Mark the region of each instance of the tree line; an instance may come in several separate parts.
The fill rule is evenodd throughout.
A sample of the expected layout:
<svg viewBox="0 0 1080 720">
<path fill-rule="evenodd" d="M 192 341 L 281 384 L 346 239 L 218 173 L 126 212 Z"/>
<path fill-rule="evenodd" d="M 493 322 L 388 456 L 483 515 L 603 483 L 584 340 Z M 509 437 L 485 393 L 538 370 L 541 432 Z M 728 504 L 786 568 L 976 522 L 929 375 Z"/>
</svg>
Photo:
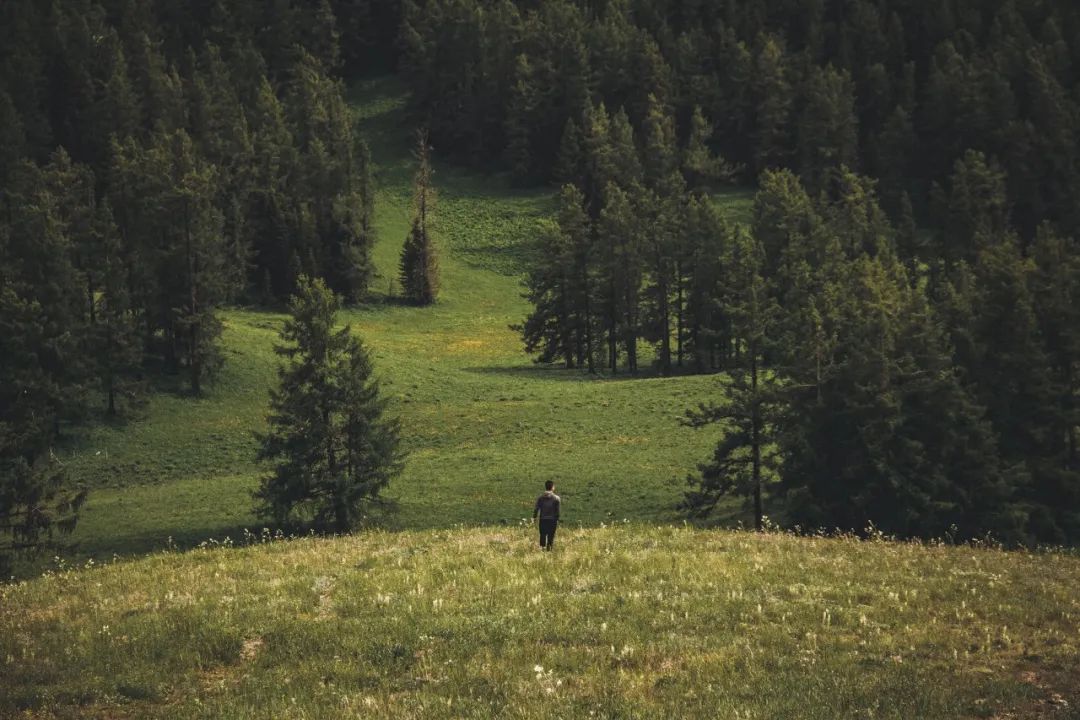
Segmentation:
<svg viewBox="0 0 1080 720">
<path fill-rule="evenodd" d="M 815 196 L 792 170 L 764 171 L 748 228 L 728 222 L 707 190 L 711 178 L 731 175 L 731 167 L 700 143 L 701 130 L 679 147 L 672 119 L 654 102 L 639 140 L 625 113 L 589 107 L 580 131 L 565 134 L 557 161 L 568 182 L 561 189 L 557 214 L 541 237 L 539 260 L 525 281 L 533 309 L 520 328 L 527 349 L 542 362 L 562 361 L 568 368 L 638 372 L 639 343 L 647 344 L 658 372 L 727 370 L 729 379 L 724 402 L 703 404 L 685 419 L 692 426 L 721 423 L 725 434 L 712 459 L 691 479 L 684 507 L 694 515 L 708 515 L 728 493 L 751 497 L 759 526 L 769 497 L 773 508 L 794 525 L 862 530 L 870 524 L 899 535 L 972 537 L 987 532 L 1012 541 L 1074 542 L 1080 530 L 1077 376 L 1080 359 L 1080 246 L 1048 222 L 1026 243 L 1008 220 L 1007 174 L 980 152 L 970 151 L 957 161 L 934 201 L 943 226 L 920 230 L 908 203 L 895 223 L 881 206 L 876 181 L 838 165 Z"/>
<path fill-rule="evenodd" d="M 403 11 L 400 68 L 413 90 L 413 111 L 430 126 L 433 140 L 471 163 L 511 168 L 522 180 L 559 181 L 556 157 L 567 123 L 579 124 L 590 104 L 624 111 L 636 131 L 643 132 L 653 101 L 674 117 L 677 135 L 683 142 L 691 135 L 696 108 L 711 120 L 713 129 L 707 140 L 713 151 L 745 169 L 742 177 L 752 182 L 767 168 L 792 167 L 813 196 L 822 189 L 828 169 L 840 164 L 878 179 L 881 203 L 893 219 L 899 217 L 906 193 L 921 221 L 932 220 L 932 198 L 968 149 L 996 159 L 1006 174 L 1009 217 L 1026 242 L 1044 221 L 1056 222 L 1066 234 L 1076 234 L 1080 219 L 1073 199 L 1080 188 L 1080 152 L 1075 138 L 1080 127 L 1080 42 L 1080 7 L 1051 0 L 913 0 L 908 2 L 781 0 L 748 3 L 689 0 L 555 0 L 539 3 L 504 0 L 406 0 Z"/>
<path fill-rule="evenodd" d="M 988 533 L 1005 541 L 1069 543 L 1080 537 L 1080 466 L 1075 376 L 1080 360 L 1080 246 L 1045 223 L 1027 251 L 1018 234 L 1002 221 L 1006 179 L 979 154 L 971 153 L 957 164 L 944 197 L 954 221 L 971 229 L 968 235 L 937 233 L 925 241 L 930 246 L 948 244 L 957 256 L 939 250 L 937 261 L 920 261 L 902 252 L 913 231 L 891 223 L 878 202 L 872 181 L 842 168 L 815 199 L 790 170 L 764 173 L 750 229 L 721 235 L 718 252 L 734 270 L 717 299 L 743 352 L 732 365 L 725 397 L 688 413 L 690 425 L 720 423 L 726 432 L 713 457 L 691 480 L 684 506 L 694 514 L 708 514 L 725 494 L 754 497 L 756 523 L 761 524 L 763 490 L 772 497 L 774 509 L 790 523 L 809 528 L 877 529 L 902 536 L 972 538 Z"/>
<path fill-rule="evenodd" d="M 112 416 L 137 401 L 148 380 L 157 374 L 176 375 L 197 395 L 221 362 L 217 309 L 224 303 L 280 303 L 294 293 L 300 276 L 323 277 L 331 290 L 352 302 L 365 296 L 372 277 L 373 189 L 370 153 L 353 124 L 337 72 L 354 71 L 385 42 L 367 25 L 342 44 L 340 27 L 361 26 L 384 10 L 362 2 L 178 3 L 125 0 L 13 0 L 0 5 L 0 378 L 0 533 L 13 548 L 28 545 L 71 520 L 83 493 L 64 488 L 52 448 L 66 426 L 84 419 L 99 407 Z"/>
</svg>

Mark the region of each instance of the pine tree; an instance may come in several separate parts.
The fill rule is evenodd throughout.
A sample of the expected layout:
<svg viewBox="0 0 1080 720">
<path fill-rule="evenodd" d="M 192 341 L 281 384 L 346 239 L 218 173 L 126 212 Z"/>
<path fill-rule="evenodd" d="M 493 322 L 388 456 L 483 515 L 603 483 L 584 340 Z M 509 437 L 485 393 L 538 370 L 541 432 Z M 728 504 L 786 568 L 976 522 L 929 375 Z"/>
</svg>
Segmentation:
<svg viewBox="0 0 1080 720">
<path fill-rule="evenodd" d="M 336 72 L 340 65 L 340 36 L 334 11 L 329 0 L 319 0 L 310 16 L 310 24 L 305 33 L 304 46 L 322 65 L 329 72 Z"/>
<path fill-rule="evenodd" d="M 168 157 L 173 185 L 164 198 L 165 206 L 176 226 L 165 236 L 170 243 L 163 249 L 170 267 L 163 272 L 175 272 L 175 268 L 181 268 L 177 282 L 172 284 L 170 298 L 170 323 L 174 339 L 186 364 L 192 393 L 201 394 L 203 381 L 216 370 L 222 361 L 219 345 L 222 324 L 215 311 L 227 292 L 223 267 L 225 256 L 221 214 L 214 204 L 216 181 L 213 168 L 197 155 L 190 139 L 183 130 L 161 139 Z"/>
<path fill-rule="evenodd" d="M 0 374 L 5 380 L 0 386 L 0 573 L 8 577 L 15 556 L 41 547 L 43 541 L 51 540 L 56 531 L 69 532 L 74 528 L 78 511 L 86 496 L 85 489 L 73 487 L 53 453 L 55 403 L 64 390 L 37 360 L 59 344 L 56 329 L 42 312 L 43 308 L 10 278 L 0 272 Z"/>
<path fill-rule="evenodd" d="M 583 187 L 584 183 L 583 157 L 584 153 L 580 131 L 575 121 L 571 118 L 566 121 L 552 173 L 553 180 L 561 186 L 568 183 Z"/>
<path fill-rule="evenodd" d="M 19 115 L 11 98 L 4 90 L 0 87 L 0 183 L 4 182 L 7 177 L 13 170 L 16 164 L 26 151 L 26 138 Z"/>
<path fill-rule="evenodd" d="M 1034 307 L 1053 376 L 1055 411 L 1049 414 L 1056 422 L 1047 439 L 1050 456 L 1045 469 L 1045 481 L 1035 489 L 1037 501 L 1046 508 L 1067 541 L 1080 537 L 1080 516 L 1076 510 L 1080 504 L 1080 404 L 1077 400 L 1080 389 L 1080 248 L 1074 239 L 1063 237 L 1048 225 L 1042 225 L 1039 230 L 1031 252 L 1036 268 L 1033 280 Z"/>
<path fill-rule="evenodd" d="M 591 235 L 581 193 L 575 186 L 568 184 L 561 189 L 558 222 L 545 227 L 540 237 L 539 256 L 542 260 L 528 273 L 525 296 L 534 307 L 522 326 L 515 327 L 522 335 L 528 353 L 540 352 L 536 361 L 548 363 L 561 358 L 568 369 L 584 363 L 593 371 L 593 352 L 591 306 L 593 263 L 589 239 Z"/>
<path fill-rule="evenodd" d="M 646 339 L 657 345 L 657 364 L 662 375 L 669 375 L 672 368 L 671 328 L 672 320 L 672 296 L 675 283 L 678 238 L 683 235 L 683 215 L 685 208 L 685 182 L 679 170 L 679 159 L 673 120 L 654 97 L 650 96 L 649 109 L 645 123 L 644 171 L 649 193 L 642 209 L 647 219 L 643 252 L 647 278 L 644 297 L 642 332 Z"/>
<path fill-rule="evenodd" d="M 128 279 L 119 232 L 115 224 L 111 208 L 106 200 L 99 206 L 94 229 L 97 256 L 96 266 L 99 290 L 91 297 L 93 322 L 92 334 L 92 353 L 105 397 L 107 415 L 117 415 L 117 397 L 122 396 L 132 400 L 138 396 L 139 384 L 137 380 L 143 355 L 127 283 Z"/>
<path fill-rule="evenodd" d="M 816 226 L 823 224 L 816 209 L 801 182 L 790 170 L 767 171 L 760 177 L 760 189 L 754 199 L 752 233 L 762 244 L 765 254 L 765 277 L 774 277 L 784 261 L 792 261 L 794 256 L 816 256 L 818 249 L 810 242 Z"/>
<path fill-rule="evenodd" d="M 676 302 L 677 314 L 677 356 L 680 366 L 684 357 L 690 357 L 694 371 L 701 373 L 718 369 L 720 357 L 729 339 L 728 320 L 721 301 L 724 279 L 728 274 L 726 264 L 733 242 L 733 232 L 712 202 L 702 197 L 693 197 L 687 208 L 686 234 L 680 252 L 681 279 Z"/>
<path fill-rule="evenodd" d="M 515 80 L 511 90 L 511 96 L 504 130 L 507 140 L 505 158 L 517 180 L 526 180 L 532 172 L 533 164 L 531 141 L 532 115 L 537 104 L 532 68 L 526 55 L 521 53 L 516 60 Z"/>
<path fill-rule="evenodd" d="M 348 326 L 334 331 L 339 301 L 321 280 L 302 277 L 290 305 L 291 317 L 284 325 L 276 351 L 287 360 L 278 370 L 279 386 L 271 392 L 269 432 L 261 437 L 260 459 L 276 462 L 272 474 L 264 477 L 255 495 L 262 515 L 284 526 L 295 519 L 310 520 L 316 529 L 346 532 L 362 522 L 365 508 L 402 468 L 403 455 L 399 448 L 399 424 L 385 416 L 387 401 L 380 396 L 367 351 Z"/>
<path fill-rule="evenodd" d="M 136 133 L 141 129 L 140 116 L 141 110 L 139 101 L 128 75 L 127 63 L 119 38 L 114 34 L 110 34 L 102 44 L 106 55 L 103 64 L 108 68 L 107 75 L 101 82 L 101 89 L 96 98 L 93 113 L 95 122 L 87 131 L 98 135 L 103 145 L 102 160 L 107 153 L 108 142 L 111 135 L 122 138 Z"/>
<path fill-rule="evenodd" d="M 1021 490 L 1029 499 L 1038 497 L 1042 488 L 1057 485 L 1062 437 L 1059 433 L 1063 424 L 1057 399 L 1063 394 L 1054 373 L 1040 334 L 1033 289 L 1036 265 L 1022 255 L 1017 236 L 1008 233 L 995 240 L 975 240 L 981 247 L 966 287 L 955 280 L 956 297 L 947 307 L 958 350 L 957 359 L 978 398 L 984 405 L 997 436 L 1002 459 L 1024 469 L 1026 476 Z M 1042 539 L 1057 542 L 1065 541 L 1064 531 L 1053 518 L 1056 508 L 1048 513 L 1038 510 L 1033 514 L 1031 532 Z"/>
<path fill-rule="evenodd" d="M 1009 228 L 1009 210 L 1005 175 L 996 162 L 987 159 L 982 153 L 969 151 L 955 163 L 947 195 L 939 193 L 935 200 L 940 223 L 940 232 L 937 238 L 935 256 L 943 260 L 947 269 L 962 260 L 970 264 L 974 262 L 979 252 L 986 244 L 995 242 L 1006 234 Z"/>
<path fill-rule="evenodd" d="M 430 162 L 430 149 L 426 131 L 421 130 L 416 133 L 416 148 L 414 153 L 418 166 L 414 179 L 414 218 L 401 255 L 400 274 L 403 292 L 406 299 L 420 305 L 429 305 L 434 303 L 438 295 L 439 283 L 438 261 L 431 229 L 431 217 L 434 209 L 435 193 L 432 183 L 432 170 Z"/>
<path fill-rule="evenodd" d="M 825 187 L 829 171 L 844 166 L 853 168 L 857 165 L 858 122 L 856 118 L 854 91 L 850 75 L 846 71 L 838 72 L 830 66 L 824 69 L 814 69 L 805 85 L 802 107 L 798 114 L 797 140 L 800 176 L 812 196 Z"/>
<path fill-rule="evenodd" d="M 637 341 L 640 336 L 640 293 L 643 277 L 642 256 L 643 238 L 640 220 L 634 208 L 642 206 L 640 202 L 632 202 L 631 195 L 610 182 L 604 194 L 607 199 L 598 221 L 598 236 L 600 240 L 599 282 L 598 289 L 604 313 L 608 347 L 607 365 L 613 373 L 617 371 L 621 345 L 627 356 L 627 368 L 632 374 L 638 371 Z"/>
<path fill-rule="evenodd" d="M 765 255 L 761 245 L 742 232 L 736 232 L 732 266 L 735 283 L 726 289 L 724 304 L 731 319 L 733 340 L 741 346 L 739 365 L 731 370 L 729 382 L 724 384 L 722 403 L 703 403 L 688 413 L 686 422 L 695 428 L 720 423 L 725 434 L 715 449 L 711 462 L 699 466 L 699 474 L 688 477 L 690 487 L 682 505 L 695 517 L 709 516 L 723 496 L 734 495 L 751 498 L 755 530 L 762 531 L 764 518 L 764 497 L 766 486 L 778 479 L 779 457 L 775 448 L 776 430 L 780 412 L 777 377 L 765 367 L 766 347 L 775 324 L 778 308 L 769 294 L 761 272 Z"/>
<path fill-rule="evenodd" d="M 686 146 L 683 152 L 682 165 L 684 175 L 689 186 L 696 189 L 717 182 L 723 183 L 732 182 L 741 171 L 741 167 L 727 162 L 724 158 L 713 153 L 709 146 L 709 142 L 714 130 L 712 125 L 704 115 L 700 106 L 694 106 L 691 117 L 690 130 Z"/>
<path fill-rule="evenodd" d="M 788 127 L 791 102 L 791 87 L 786 75 L 786 68 L 783 52 L 774 38 L 766 37 L 762 42 L 755 56 L 752 76 L 754 103 L 755 101 L 754 162 L 755 175 L 765 170 L 783 165 L 788 153 Z"/>
<path fill-rule="evenodd" d="M 58 531 L 67 532 L 73 528 L 86 492 L 71 485 L 52 451 L 64 421 L 84 416 L 89 367 L 85 354 L 88 337 L 83 279 L 75 268 L 72 217 L 82 206 L 66 208 L 62 191 L 79 171 L 61 149 L 44 170 L 30 164 L 17 164 L 9 180 L 0 219 L 0 375 L 4 380 L 0 385 L 0 570 L 8 572 L 13 555 L 38 548 Z"/>
</svg>

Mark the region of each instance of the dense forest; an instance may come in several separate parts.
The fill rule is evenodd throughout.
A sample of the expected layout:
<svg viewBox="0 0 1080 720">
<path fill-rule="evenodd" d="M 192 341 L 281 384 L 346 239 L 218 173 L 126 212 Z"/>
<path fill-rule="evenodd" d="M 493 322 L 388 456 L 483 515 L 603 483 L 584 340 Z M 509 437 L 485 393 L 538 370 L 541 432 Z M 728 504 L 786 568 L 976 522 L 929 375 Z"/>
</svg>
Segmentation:
<svg viewBox="0 0 1080 720">
<path fill-rule="evenodd" d="M 149 377 L 178 376 L 197 395 L 220 362 L 218 308 L 225 303 L 282 303 L 303 274 L 324 277 L 334 291 L 352 301 L 364 297 L 371 278 L 373 192 L 369 150 L 354 128 L 340 75 L 393 61 L 381 25 L 397 26 L 394 8 L 357 3 L 191 3 L 71 0 L 17 0 L 0 5 L 0 392 L 0 530 L 18 548 L 69 520 L 83 494 L 64 487 L 51 449 L 65 426 L 102 407 L 112 416 L 137 401 Z"/>
<path fill-rule="evenodd" d="M 752 497 L 759 524 L 767 504 L 792 526 L 864 529 L 869 523 L 901 535 L 973 537 L 989 532 L 1012 542 L 1076 542 L 1080 537 L 1080 209 L 1080 8 L 1048 0 L 726 0 L 521 0 L 243 0 L 178 3 L 125 0 L 6 0 L 0 7 L 0 531 L 15 548 L 70 522 L 84 494 L 63 478 L 52 451 L 65 428 L 97 411 L 122 415 L 155 377 L 177 377 L 196 395 L 221 362 L 217 308 L 227 304 L 283 304 L 307 275 L 350 302 L 363 299 L 372 280 L 374 190 L 371 157 L 345 102 L 345 83 L 363 74 L 398 71 L 410 90 L 412 118 L 443 157 L 558 188 L 558 207 L 525 285 L 534 310 L 519 329 L 537 359 L 594 372 L 727 372 L 727 400 L 690 411 L 685 422 L 726 428 L 715 456 L 689 481 L 687 512 L 706 515 L 728 493 Z M 735 227 L 716 209 L 709 192 L 732 181 L 758 187 L 751 225 Z M 421 210 L 402 267 L 435 267 Z M 409 291 L 417 303 L 434 302 L 438 286 L 425 281 Z M 424 138 L 418 188 L 430 182 Z"/>
<path fill-rule="evenodd" d="M 990 531 L 1006 539 L 1073 540 L 1080 536 L 1077 378 L 1080 367 L 1080 256 L 1078 252 L 1080 85 L 1078 78 L 1080 10 L 1066 4 L 1041 2 L 695 2 L 521 3 L 436 0 L 405 6 L 401 66 L 414 92 L 415 111 L 462 161 L 508 168 L 521 180 L 562 184 L 558 219 L 548 232 L 527 289 L 535 308 L 521 328 L 526 347 L 544 361 L 613 372 L 639 370 L 639 341 L 651 344 L 659 372 L 729 370 L 741 384 L 729 405 L 692 412 L 687 422 L 736 426 L 692 483 L 687 506 L 706 514 L 726 492 L 753 495 L 760 524 L 762 484 L 772 480 L 781 515 L 805 526 L 878 527 L 904 535 L 975 535 Z M 759 184 L 752 228 L 728 228 L 707 199 L 710 186 L 735 179 Z M 783 464 L 765 461 L 776 444 Z"/>
</svg>

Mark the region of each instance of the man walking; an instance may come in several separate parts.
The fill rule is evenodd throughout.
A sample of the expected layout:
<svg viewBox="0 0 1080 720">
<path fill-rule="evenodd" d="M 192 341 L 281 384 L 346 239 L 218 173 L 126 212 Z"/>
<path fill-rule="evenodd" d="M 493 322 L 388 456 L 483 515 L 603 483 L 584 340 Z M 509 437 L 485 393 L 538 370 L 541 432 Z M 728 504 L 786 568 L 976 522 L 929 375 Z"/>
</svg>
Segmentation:
<svg viewBox="0 0 1080 720">
<path fill-rule="evenodd" d="M 545 484 L 545 492 L 537 499 L 534 509 L 533 518 L 539 518 L 540 547 L 544 550 L 551 551 L 553 544 L 554 538 L 560 514 L 561 499 L 554 491 L 554 481 L 548 480 Z"/>
</svg>

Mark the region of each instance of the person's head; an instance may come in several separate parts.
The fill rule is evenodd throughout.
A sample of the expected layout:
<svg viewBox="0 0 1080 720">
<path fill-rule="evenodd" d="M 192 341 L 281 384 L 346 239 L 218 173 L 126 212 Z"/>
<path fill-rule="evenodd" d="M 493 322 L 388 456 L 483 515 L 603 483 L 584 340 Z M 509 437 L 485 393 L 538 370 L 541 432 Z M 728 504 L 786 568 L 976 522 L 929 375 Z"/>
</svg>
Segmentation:
<svg viewBox="0 0 1080 720">
<path fill-rule="evenodd" d="M 545 482 L 545 490 L 550 491 L 554 490 L 555 484 L 552 480 L 549 480 Z"/>
</svg>

